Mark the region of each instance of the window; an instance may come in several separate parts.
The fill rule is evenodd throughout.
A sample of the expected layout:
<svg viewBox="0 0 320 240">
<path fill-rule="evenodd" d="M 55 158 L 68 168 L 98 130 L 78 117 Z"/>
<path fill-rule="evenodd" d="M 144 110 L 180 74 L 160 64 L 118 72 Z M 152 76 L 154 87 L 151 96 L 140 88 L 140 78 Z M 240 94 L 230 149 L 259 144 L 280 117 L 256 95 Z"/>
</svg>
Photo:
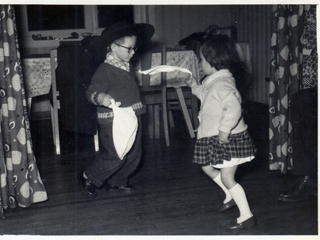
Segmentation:
<svg viewBox="0 0 320 240">
<path fill-rule="evenodd" d="M 26 50 L 26 54 L 45 53 L 51 49 L 59 46 L 61 40 L 66 41 L 79 41 L 83 39 L 83 33 L 89 33 L 99 36 L 105 27 L 109 26 L 117 21 L 126 20 L 130 22 L 134 22 L 134 6 L 130 5 L 15 5 L 15 9 L 17 20 L 17 27 L 22 46 Z"/>
<path fill-rule="evenodd" d="M 62 6 L 52 5 L 29 5 L 27 7 L 28 31 L 58 30 L 77 29 L 85 29 L 85 19 L 84 6 L 78 6 L 72 5 L 74 6 L 66 5 Z"/>
</svg>

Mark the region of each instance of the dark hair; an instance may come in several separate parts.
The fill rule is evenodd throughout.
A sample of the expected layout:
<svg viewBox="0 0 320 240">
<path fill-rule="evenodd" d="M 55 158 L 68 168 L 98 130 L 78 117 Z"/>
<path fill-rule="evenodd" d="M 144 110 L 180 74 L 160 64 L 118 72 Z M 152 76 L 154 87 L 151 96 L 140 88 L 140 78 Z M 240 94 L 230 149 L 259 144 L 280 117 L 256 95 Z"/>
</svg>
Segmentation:
<svg viewBox="0 0 320 240">
<path fill-rule="evenodd" d="M 204 34 L 203 39 L 207 39 L 217 35 L 221 35 L 221 28 L 218 26 L 213 24 L 211 25 L 205 29 L 205 36 Z"/>
<path fill-rule="evenodd" d="M 236 49 L 234 44 L 227 35 L 217 35 L 209 38 L 204 41 L 200 49 L 204 57 L 209 64 L 217 70 L 225 69 L 229 69 L 231 72 L 233 67 L 238 61 L 238 57 Z"/>
</svg>

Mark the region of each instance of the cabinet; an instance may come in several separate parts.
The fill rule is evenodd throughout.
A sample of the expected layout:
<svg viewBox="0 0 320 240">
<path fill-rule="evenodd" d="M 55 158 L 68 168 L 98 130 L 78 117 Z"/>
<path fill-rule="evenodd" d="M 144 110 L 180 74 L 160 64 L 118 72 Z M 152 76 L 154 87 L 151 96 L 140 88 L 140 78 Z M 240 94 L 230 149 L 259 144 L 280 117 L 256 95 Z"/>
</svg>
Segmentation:
<svg viewBox="0 0 320 240">
<path fill-rule="evenodd" d="M 57 88 L 59 92 L 60 107 L 59 116 L 60 126 L 61 130 L 71 131 L 84 134 L 95 134 L 97 130 L 97 126 L 96 107 L 86 100 L 86 91 L 91 82 L 92 75 L 101 61 L 101 55 L 97 55 L 98 50 L 98 46 L 96 43 L 98 37 L 90 37 L 84 39 L 81 41 L 61 41 L 60 45 L 57 49 L 58 57 L 58 66 L 56 70 L 56 74 Z"/>
</svg>

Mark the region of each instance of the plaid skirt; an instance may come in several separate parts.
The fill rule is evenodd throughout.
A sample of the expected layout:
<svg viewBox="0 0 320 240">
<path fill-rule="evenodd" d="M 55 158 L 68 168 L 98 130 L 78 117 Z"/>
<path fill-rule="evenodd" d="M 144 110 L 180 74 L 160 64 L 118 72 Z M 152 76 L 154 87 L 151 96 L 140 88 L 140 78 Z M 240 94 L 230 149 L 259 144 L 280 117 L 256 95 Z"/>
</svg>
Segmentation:
<svg viewBox="0 0 320 240">
<path fill-rule="evenodd" d="M 224 161 L 231 161 L 232 158 L 245 158 L 249 157 L 254 156 L 256 152 L 256 148 L 247 130 L 243 132 L 229 135 L 229 143 L 221 144 L 218 139 L 218 136 L 208 137 L 197 139 L 195 146 L 193 161 L 192 162 L 203 165 L 211 164 L 212 165 L 223 164 Z"/>
</svg>

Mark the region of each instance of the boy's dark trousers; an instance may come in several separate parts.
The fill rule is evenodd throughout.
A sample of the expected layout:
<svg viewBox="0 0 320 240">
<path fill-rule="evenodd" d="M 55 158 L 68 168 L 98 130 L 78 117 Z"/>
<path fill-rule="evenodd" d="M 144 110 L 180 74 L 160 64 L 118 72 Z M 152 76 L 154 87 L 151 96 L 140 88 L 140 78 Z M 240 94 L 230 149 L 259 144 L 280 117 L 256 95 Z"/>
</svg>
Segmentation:
<svg viewBox="0 0 320 240">
<path fill-rule="evenodd" d="M 121 161 L 116 152 L 113 142 L 112 127 L 112 123 L 108 124 L 104 124 L 99 126 L 99 135 L 100 149 L 98 158 L 85 170 L 85 172 L 89 180 L 98 188 L 102 186 L 105 181 L 112 186 L 127 186 L 128 182 L 128 176 L 133 173 L 136 169 L 140 161 L 141 157 L 142 150 L 141 143 L 141 120 L 138 116 L 138 128 L 135 141 L 131 149 Z"/>
</svg>

